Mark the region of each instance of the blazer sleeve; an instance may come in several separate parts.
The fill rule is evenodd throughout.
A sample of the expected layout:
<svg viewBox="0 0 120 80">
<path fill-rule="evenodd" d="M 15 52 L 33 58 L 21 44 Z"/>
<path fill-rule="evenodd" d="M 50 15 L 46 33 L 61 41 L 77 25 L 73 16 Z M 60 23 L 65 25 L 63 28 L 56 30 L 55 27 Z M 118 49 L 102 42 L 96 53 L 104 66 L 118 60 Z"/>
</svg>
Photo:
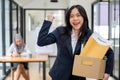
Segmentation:
<svg viewBox="0 0 120 80">
<path fill-rule="evenodd" d="M 51 44 L 56 42 L 56 37 L 57 33 L 56 32 L 58 31 L 54 30 L 53 32 L 49 33 L 48 33 L 51 25 L 52 23 L 52 22 L 45 20 L 44 20 L 43 24 L 38 36 L 37 43 L 38 46 L 43 46 Z"/>
<path fill-rule="evenodd" d="M 105 73 L 107 73 L 111 75 L 113 75 L 113 71 L 114 61 L 114 54 L 112 49 L 110 47 L 106 54 L 107 58 L 106 67 Z"/>
</svg>

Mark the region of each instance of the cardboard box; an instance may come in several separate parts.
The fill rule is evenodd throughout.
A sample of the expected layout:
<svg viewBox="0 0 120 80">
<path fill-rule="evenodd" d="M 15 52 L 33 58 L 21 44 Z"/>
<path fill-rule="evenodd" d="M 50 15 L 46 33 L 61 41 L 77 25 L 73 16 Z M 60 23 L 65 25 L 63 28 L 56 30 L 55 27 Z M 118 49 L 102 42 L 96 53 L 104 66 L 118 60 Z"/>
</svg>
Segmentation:
<svg viewBox="0 0 120 80">
<path fill-rule="evenodd" d="M 72 73 L 73 75 L 85 77 L 97 79 L 102 79 L 105 71 L 106 61 L 98 58 L 87 57 L 76 55 L 75 56 L 73 68 L 73 72 Z"/>
</svg>

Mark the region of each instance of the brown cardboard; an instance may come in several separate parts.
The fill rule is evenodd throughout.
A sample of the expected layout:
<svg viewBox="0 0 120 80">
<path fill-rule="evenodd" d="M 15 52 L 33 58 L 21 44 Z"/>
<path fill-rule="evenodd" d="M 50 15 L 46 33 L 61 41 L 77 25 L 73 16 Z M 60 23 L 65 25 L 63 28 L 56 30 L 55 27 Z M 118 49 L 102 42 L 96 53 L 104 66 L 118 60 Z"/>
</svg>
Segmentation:
<svg viewBox="0 0 120 80">
<path fill-rule="evenodd" d="M 85 77 L 97 79 L 102 79 L 105 71 L 105 67 L 106 61 L 98 58 L 86 57 L 81 56 L 77 55 L 75 55 L 74 63 L 73 68 L 73 72 L 72 73 L 73 75 Z"/>
</svg>

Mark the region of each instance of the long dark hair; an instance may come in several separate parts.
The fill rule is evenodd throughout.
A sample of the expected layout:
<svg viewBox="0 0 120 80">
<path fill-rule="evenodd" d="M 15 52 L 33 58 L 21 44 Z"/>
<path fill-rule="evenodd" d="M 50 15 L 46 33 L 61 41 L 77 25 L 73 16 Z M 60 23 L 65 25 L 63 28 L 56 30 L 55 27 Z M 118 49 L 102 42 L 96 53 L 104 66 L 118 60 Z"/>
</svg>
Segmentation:
<svg viewBox="0 0 120 80">
<path fill-rule="evenodd" d="M 67 11 L 65 19 L 66 23 L 66 30 L 65 34 L 67 35 L 71 34 L 72 27 L 69 20 L 70 20 L 70 16 L 71 12 L 74 8 L 77 8 L 79 12 L 83 18 L 84 21 L 82 26 L 80 30 L 81 34 L 82 33 L 80 37 L 78 38 L 82 40 L 83 39 L 84 39 L 87 34 L 89 28 L 88 23 L 89 25 L 88 20 L 88 19 L 85 9 L 80 5 L 74 5 L 69 9 L 67 10 L 69 11 Z"/>
</svg>

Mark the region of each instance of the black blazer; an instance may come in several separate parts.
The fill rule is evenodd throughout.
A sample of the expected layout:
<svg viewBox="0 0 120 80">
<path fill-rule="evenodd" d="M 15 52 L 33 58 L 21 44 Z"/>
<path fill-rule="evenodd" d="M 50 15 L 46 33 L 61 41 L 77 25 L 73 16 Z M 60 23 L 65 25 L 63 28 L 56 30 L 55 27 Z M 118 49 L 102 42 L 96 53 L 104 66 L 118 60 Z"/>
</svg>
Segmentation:
<svg viewBox="0 0 120 80">
<path fill-rule="evenodd" d="M 45 20 L 39 33 L 37 44 L 40 46 L 48 45 L 54 43 L 56 43 L 57 47 L 57 56 L 53 66 L 50 71 L 49 73 L 52 78 L 52 80 L 70 80 L 70 78 L 72 74 L 73 63 L 74 59 L 74 54 L 79 53 L 78 54 L 80 53 L 81 46 L 78 42 L 76 45 L 76 47 L 74 53 L 73 55 L 73 53 L 71 43 L 71 35 L 67 36 L 66 40 L 65 38 L 64 40 L 62 36 L 61 38 L 61 34 L 65 32 L 65 27 L 60 27 L 56 28 L 53 32 L 49 33 L 48 34 L 49 30 L 50 26 L 51 26 L 52 22 L 48 21 Z M 113 61 L 114 55 L 113 57 L 113 52 L 110 48 L 106 54 L 107 58 L 108 57 L 106 68 L 106 73 L 111 74 L 112 74 L 113 68 Z M 87 35 L 87 39 L 89 38 L 92 33 L 92 32 L 93 31 L 89 30 Z M 78 78 L 77 75 L 75 80 L 85 80 L 85 78 L 79 77 Z"/>
</svg>

